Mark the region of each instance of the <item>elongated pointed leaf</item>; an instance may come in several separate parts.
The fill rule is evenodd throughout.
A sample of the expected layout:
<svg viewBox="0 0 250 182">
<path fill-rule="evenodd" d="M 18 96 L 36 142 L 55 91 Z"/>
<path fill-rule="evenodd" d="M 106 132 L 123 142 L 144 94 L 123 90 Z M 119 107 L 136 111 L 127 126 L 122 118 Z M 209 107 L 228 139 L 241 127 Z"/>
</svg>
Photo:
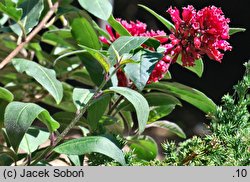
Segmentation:
<svg viewBox="0 0 250 182">
<path fill-rule="evenodd" d="M 147 124 L 148 123 L 151 123 L 160 119 L 168 115 L 175 109 L 176 105 L 182 106 L 180 101 L 176 98 L 175 97 L 165 93 L 153 92 L 154 93 L 149 93 L 144 95 L 150 107 L 150 111 Z M 126 111 L 134 111 L 134 106 L 133 108 L 132 104 L 127 101 L 122 102 L 117 108 L 117 111 L 123 110 Z"/>
<path fill-rule="evenodd" d="M 144 96 L 148 103 L 150 107 L 150 111 L 151 110 L 159 106 L 167 106 L 172 105 L 170 106 L 175 106 L 177 105 L 182 106 L 181 102 L 175 97 L 171 95 L 164 93 L 155 92 L 151 92 L 144 95 Z M 134 108 L 130 102 L 129 101 L 125 101 L 121 103 L 117 108 L 118 111 L 122 110 L 126 111 L 130 111 L 130 112 L 134 110 Z"/>
<path fill-rule="evenodd" d="M 50 132 L 56 131 L 59 127 L 59 123 L 52 118 L 47 110 L 37 105 L 32 103 L 12 102 L 7 106 L 5 113 L 4 122 L 4 123 L 9 140 L 15 151 L 17 151 L 18 148 L 20 143 L 21 142 L 23 137 L 35 119 L 37 118 L 45 124 L 48 128 Z"/>
<path fill-rule="evenodd" d="M 92 81 L 89 74 L 86 69 L 87 68 L 84 68 L 80 70 L 77 70 L 73 72 L 69 75 L 69 79 L 72 80 L 74 80 L 80 83 L 82 83 L 86 85 L 94 87 L 95 85 Z"/>
<path fill-rule="evenodd" d="M 86 50 L 76 50 L 78 51 L 74 51 L 66 53 L 60 56 L 54 61 L 54 65 L 56 65 L 56 64 L 59 60 L 64 58 L 70 56 L 78 54 L 81 54 L 87 52 Z"/>
<path fill-rule="evenodd" d="M 131 36 L 131 35 L 125 27 L 123 27 L 123 25 L 114 18 L 113 15 L 111 15 L 108 20 L 108 22 L 114 30 L 118 33 L 120 34 L 118 35 L 125 36 Z"/>
<path fill-rule="evenodd" d="M 38 149 L 39 146 L 44 143 L 48 140 L 50 135 L 49 132 L 45 131 L 35 128 L 30 128 L 24 136 L 20 144 L 20 148 L 26 152 L 26 153 L 30 154 Z"/>
<path fill-rule="evenodd" d="M 108 139 L 104 137 L 98 136 L 89 136 L 91 137 L 87 137 L 71 140 L 60 145 L 54 149 L 55 152 L 63 154 L 72 155 L 82 155 L 92 153 L 94 152 L 103 154 L 115 160 L 120 163 L 120 164 L 125 165 L 125 161 L 123 153 L 117 146 Z"/>
<path fill-rule="evenodd" d="M 73 91 L 73 101 L 77 109 L 79 110 L 81 109 L 87 104 L 94 94 L 94 91 L 89 89 L 87 89 L 75 88 Z"/>
<path fill-rule="evenodd" d="M 131 89 L 123 87 L 111 87 L 110 90 L 124 96 L 128 101 L 132 103 L 135 109 L 137 114 L 137 118 L 139 127 L 139 133 L 142 133 L 144 130 L 148 119 L 149 113 L 149 106 L 147 100 L 139 93 Z"/>
<path fill-rule="evenodd" d="M 229 31 L 229 35 L 233 35 L 233 34 L 241 32 L 245 32 L 247 30 L 244 28 L 230 28 Z"/>
<path fill-rule="evenodd" d="M 100 64 L 106 72 L 107 73 L 108 73 L 110 69 L 110 65 L 107 59 L 100 51 L 93 49 L 83 46 L 80 47 L 82 47 L 92 55 Z"/>
<path fill-rule="evenodd" d="M 99 120 L 101 119 L 106 110 L 111 99 L 110 95 L 106 95 L 102 96 L 96 101 L 88 108 L 88 113 L 87 118 L 88 122 L 91 127 L 92 130 L 96 130 L 98 125 Z"/>
<path fill-rule="evenodd" d="M 203 93 L 195 89 L 179 83 L 173 82 L 174 83 L 166 82 L 163 82 L 159 83 L 153 83 L 146 86 L 147 89 L 153 89 L 168 93 L 170 93 L 179 98 L 193 105 L 199 109 L 206 113 L 212 112 L 212 113 L 216 111 L 216 104 L 209 98 Z"/>
<path fill-rule="evenodd" d="M 42 0 L 26 0 L 17 8 L 21 8 L 23 9 L 23 13 L 20 21 L 21 21 L 27 35 L 38 23 L 41 15 L 41 14 L 44 8 L 44 1 Z M 13 31 L 19 36 L 21 36 L 23 32 L 18 24 L 15 24 L 10 26 Z"/>
<path fill-rule="evenodd" d="M 99 50 L 101 48 L 98 37 L 94 29 L 88 20 L 84 18 L 78 18 L 74 19 L 71 25 L 72 29 L 71 30 L 73 36 L 77 41 L 78 44 L 85 46 L 90 48 Z"/>
<path fill-rule="evenodd" d="M 148 123 L 151 123 L 160 119 L 168 115 L 175 109 L 176 105 L 172 104 L 168 104 L 170 105 L 163 105 L 150 107 L 150 111 L 148 121 Z"/>
<path fill-rule="evenodd" d="M 108 32 L 107 32 L 103 29 L 94 21 L 92 21 L 93 26 L 96 31 L 98 32 L 98 36 L 102 36 L 108 39 L 110 38 L 110 36 Z"/>
<path fill-rule="evenodd" d="M 163 17 L 155 12 L 149 8 L 143 5 L 139 4 L 139 6 L 143 8 L 149 12 L 153 15 L 161 22 L 170 30 L 174 30 L 175 28 L 173 24 Z"/>
<path fill-rule="evenodd" d="M 129 53 L 130 51 L 135 49 L 139 47 L 145 42 L 149 39 L 146 37 L 138 37 L 122 36 L 113 43 L 110 47 L 108 51 L 109 55 L 110 53 L 109 57 L 111 66 L 115 65 L 117 57 L 116 53 L 120 54 L 118 55 L 120 56 L 126 53 Z"/>
<path fill-rule="evenodd" d="M 148 136 L 140 136 L 128 140 L 129 144 L 129 147 L 133 150 L 136 155 L 137 158 L 144 160 L 150 161 L 155 159 L 158 153 L 158 149 L 157 144 L 154 140 L 154 139 Z"/>
<path fill-rule="evenodd" d="M 4 116 L 5 108 L 7 107 L 8 103 L 7 101 L 1 101 L 0 99 L 0 109 L 1 107 L 0 112 L 0 131 L 3 127 L 4 123 Z"/>
<path fill-rule="evenodd" d="M 108 20 L 112 12 L 112 6 L 109 0 L 78 0 L 79 4 L 86 10 L 97 17 L 104 20 Z"/>
<path fill-rule="evenodd" d="M 128 79 L 132 80 L 135 85 L 139 90 L 140 91 L 142 91 L 147 83 L 148 80 L 157 63 L 162 56 L 162 55 L 158 53 L 154 53 L 147 51 L 140 51 L 130 59 L 137 61 L 135 62 L 137 63 L 130 63 L 126 65 L 125 70 L 124 68 L 126 75 L 130 78 Z"/>
<path fill-rule="evenodd" d="M 146 128 L 155 127 L 166 129 L 182 138 L 186 138 L 186 136 L 182 129 L 176 124 L 175 123 L 164 120 L 160 121 L 157 121 L 146 126 Z"/>
<path fill-rule="evenodd" d="M 12 93 L 6 89 L 2 87 L 0 87 L 0 99 L 10 102 L 14 99 L 14 97 Z"/>
<path fill-rule="evenodd" d="M 149 47 L 152 48 L 154 48 L 156 51 L 158 48 L 161 44 L 157 39 L 153 38 L 149 38 L 144 44 Z"/>
<path fill-rule="evenodd" d="M 4 121 L 4 115 L 5 109 L 9 102 L 13 101 L 14 97 L 14 95 L 8 90 L 2 87 L 0 87 L 0 130 L 2 129 Z"/>
<path fill-rule="evenodd" d="M 104 71 L 101 65 L 100 64 L 90 53 L 86 52 L 86 53 L 79 54 L 79 57 L 81 61 L 86 68 L 86 69 L 88 72 L 91 79 L 95 85 L 99 86 L 103 82 L 104 76 Z"/>
<path fill-rule="evenodd" d="M 61 101 L 63 96 L 63 87 L 61 82 L 56 79 L 56 74 L 54 70 L 48 69 L 34 62 L 28 60 L 22 59 L 13 59 L 12 62 L 17 71 L 21 73 L 26 72 L 26 74 L 32 77 L 39 83 L 53 96 L 57 103 L 58 105 Z"/>
<path fill-rule="evenodd" d="M 204 70 L 204 66 L 203 61 L 201 58 L 195 61 L 195 65 L 193 66 L 183 67 L 189 70 L 194 73 L 200 77 L 202 77 L 203 72 Z M 182 65 L 181 56 L 182 55 L 180 55 L 177 60 L 177 63 L 180 65 Z"/>
<path fill-rule="evenodd" d="M 172 105 L 177 105 L 182 106 L 181 102 L 175 97 L 171 95 L 165 93 L 153 92 L 149 92 L 151 93 L 146 93 L 144 96 L 147 100 L 150 106 L 155 106 Z"/>
<path fill-rule="evenodd" d="M 73 86 L 70 85 L 64 82 L 62 82 L 63 84 L 63 98 L 59 105 L 55 103 L 54 98 L 50 95 L 47 96 L 42 99 L 41 102 L 56 108 L 60 109 L 64 111 L 71 112 L 75 113 L 76 109 L 76 108 L 73 102 L 72 103 L 72 98 Z"/>
<path fill-rule="evenodd" d="M 7 15 L 13 20 L 17 22 L 22 17 L 22 13 L 23 13 L 22 9 L 16 7 L 15 3 L 8 3 L 8 1 L 11 2 L 11 0 L 7 0 L 7 2 L 6 0 L 4 5 L 1 1 L 0 4 L 0 11 L 3 13 Z"/>
<path fill-rule="evenodd" d="M 0 156 L 5 155 L 6 155 L 12 159 L 13 161 L 17 161 L 18 157 L 14 151 L 7 147 L 0 144 Z M 1 161 L 0 163 L 1 165 Z"/>
<path fill-rule="evenodd" d="M 45 32 L 42 36 L 42 41 L 53 46 L 60 46 L 64 48 L 73 49 L 77 47 L 77 46 L 78 45 L 74 44 L 71 32 L 69 29 L 56 29 L 49 31 Z"/>
<path fill-rule="evenodd" d="M 68 155 L 68 157 L 70 161 L 73 166 L 82 166 L 83 160 L 84 157 L 76 155 Z"/>
</svg>

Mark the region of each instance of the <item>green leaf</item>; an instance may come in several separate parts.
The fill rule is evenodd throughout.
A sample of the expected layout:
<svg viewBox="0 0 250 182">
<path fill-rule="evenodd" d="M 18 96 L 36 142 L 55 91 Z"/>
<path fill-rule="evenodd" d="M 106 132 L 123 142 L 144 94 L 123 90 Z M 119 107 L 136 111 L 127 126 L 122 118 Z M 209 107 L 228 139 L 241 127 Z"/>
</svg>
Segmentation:
<svg viewBox="0 0 250 182">
<path fill-rule="evenodd" d="M 6 155 L 12 159 L 13 161 L 17 161 L 18 159 L 18 158 L 15 152 L 8 147 L 4 146 L 0 144 L 0 156 Z M 1 161 L 0 164 L 3 164 L 1 162 L 3 161 Z"/>
<path fill-rule="evenodd" d="M 93 27 L 87 19 L 83 18 L 77 18 L 75 19 L 74 19 L 71 25 L 72 29 L 71 30 L 73 36 L 76 40 L 78 44 L 85 46 L 90 48 L 99 50 L 101 47 L 99 41 L 99 39 Z"/>
<path fill-rule="evenodd" d="M 82 68 L 84 69 L 77 70 L 71 73 L 70 74 L 68 78 L 70 80 L 74 80 L 78 82 L 82 83 L 86 85 L 94 87 L 95 85 L 92 81 L 89 74 L 86 69 L 87 68 Z"/>
<path fill-rule="evenodd" d="M 149 92 L 151 93 L 146 93 L 144 96 L 147 100 L 150 106 L 155 106 L 172 105 L 177 105 L 182 106 L 181 102 L 175 97 L 171 95 L 165 93 L 155 92 Z"/>
<path fill-rule="evenodd" d="M 100 51 L 93 49 L 83 46 L 80 47 L 82 47 L 90 53 L 100 64 L 106 72 L 107 73 L 108 73 L 110 69 L 110 65 L 107 59 Z"/>
<path fill-rule="evenodd" d="M 116 51 L 119 55 L 120 56 L 126 53 L 129 53 L 130 51 L 135 49 L 139 47 L 145 42 L 149 39 L 146 37 L 135 37 L 123 36 L 119 38 L 112 44 L 111 45 L 108 51 L 109 55 L 110 62 L 111 66 L 115 65 L 117 57 L 116 54 Z"/>
<path fill-rule="evenodd" d="M 83 162 L 82 157 L 77 155 L 68 155 L 68 157 L 70 161 L 73 166 L 82 166 L 83 164 L 82 165 Z"/>
<path fill-rule="evenodd" d="M 233 35 L 233 34 L 241 32 L 245 32 L 247 30 L 244 28 L 229 28 L 229 35 Z"/>
<path fill-rule="evenodd" d="M 172 79 L 172 76 L 169 70 L 165 75 L 163 79 L 164 80 L 168 80 Z"/>
<path fill-rule="evenodd" d="M 75 88 L 73 91 L 73 101 L 78 111 L 79 110 L 80 110 L 85 107 L 85 106 L 90 100 L 93 96 L 94 94 L 94 90 L 87 89 Z"/>
<path fill-rule="evenodd" d="M 171 104 L 167 105 L 163 105 L 150 107 L 150 112 L 148 120 L 148 123 L 151 123 L 160 119 L 168 115 L 175 109 L 175 105 Z"/>
<path fill-rule="evenodd" d="M 87 111 L 88 111 L 87 118 L 88 123 L 91 127 L 92 130 L 96 130 L 98 125 L 99 120 L 101 119 L 106 110 L 109 103 L 111 99 L 110 95 L 104 95 L 99 98 L 89 107 Z"/>
<path fill-rule="evenodd" d="M 157 63 L 162 56 L 162 55 L 158 53 L 154 53 L 147 51 L 140 51 L 134 55 L 131 59 L 136 61 L 136 63 L 131 63 L 127 64 L 125 68 L 124 68 L 126 75 L 130 78 L 128 79 L 132 80 L 136 87 L 137 87 L 139 91 L 142 91 L 147 83 L 148 80 Z"/>
<path fill-rule="evenodd" d="M 60 122 L 60 126 L 59 131 L 63 131 L 72 121 L 75 118 L 76 114 L 72 112 L 57 112 L 59 113 L 55 113 L 53 116 L 54 119 Z M 79 125 L 83 126 L 86 122 L 86 118 L 85 120 L 83 116 L 78 122 L 76 125 L 76 126 Z"/>
<path fill-rule="evenodd" d="M 154 38 L 149 38 L 144 44 L 151 48 L 155 48 L 153 49 L 157 50 L 161 43 L 157 40 Z"/>
<path fill-rule="evenodd" d="M 149 8 L 141 4 L 138 5 L 143 8 L 149 12 L 153 15 L 162 23 L 170 30 L 175 30 L 175 28 L 173 24 L 160 15 L 155 12 Z"/>
<path fill-rule="evenodd" d="M 50 95 L 47 96 L 42 99 L 41 102 L 54 107 L 60 109 L 64 111 L 71 112 L 75 113 L 76 112 L 76 108 L 73 102 L 72 103 L 72 98 L 73 86 L 70 85 L 64 82 L 62 82 L 63 84 L 63 98 L 59 105 L 54 102 L 54 98 Z"/>
<path fill-rule="evenodd" d="M 99 121 L 99 125 L 100 124 L 104 126 L 112 125 L 118 123 L 118 119 L 115 117 L 111 116 L 107 116 L 103 115 Z"/>
<path fill-rule="evenodd" d="M 135 109 L 137 114 L 137 118 L 139 127 L 139 133 L 142 133 L 144 130 L 148 119 L 149 111 L 149 106 L 147 100 L 139 93 L 131 89 L 123 87 L 111 87 L 110 90 L 119 94 L 125 97 L 128 101 L 132 103 Z"/>
<path fill-rule="evenodd" d="M 8 103 L 7 101 L 0 101 L 0 109 L 1 107 L 0 112 L 0 130 L 2 129 L 4 124 L 4 116 L 5 108 L 7 107 Z M 0 132 L 0 136 L 1 134 L 1 130 Z"/>
<path fill-rule="evenodd" d="M 166 129 L 182 138 L 186 138 L 186 136 L 182 129 L 176 124 L 165 120 L 161 121 L 157 121 L 146 126 L 146 128 L 154 127 Z"/>
<path fill-rule="evenodd" d="M 21 20 L 20 20 L 25 30 L 26 34 L 28 34 L 38 23 L 42 12 L 44 8 L 44 1 L 42 0 L 25 0 L 18 8 L 24 9 L 23 10 L 23 12 Z M 18 24 L 15 24 L 10 26 L 13 31 L 19 36 L 21 36 L 23 32 Z"/>
<path fill-rule="evenodd" d="M 175 109 L 176 105 L 182 106 L 180 101 L 175 97 L 168 94 L 156 92 L 152 92 L 145 95 L 145 97 L 147 100 L 150 106 L 150 111 L 148 121 L 147 123 L 151 123 L 160 119 L 168 115 Z"/>
<path fill-rule="evenodd" d="M 16 22 L 17 22 L 21 19 L 23 11 L 21 10 L 23 9 L 17 8 L 16 9 L 16 4 L 14 3 L 10 0 L 5 0 L 5 4 L 4 5 L 1 1 L 0 4 L 0 11 L 7 15 L 13 20 Z"/>
<path fill-rule="evenodd" d="M 4 123 L 9 140 L 15 151 L 17 151 L 19 145 L 28 129 L 36 118 L 37 118 L 41 121 L 46 125 L 50 132 L 56 131 L 60 126 L 58 122 L 53 119 L 50 115 L 48 111 L 41 107 L 35 104 L 31 103 L 11 102 L 7 107 L 5 111 Z"/>
<path fill-rule="evenodd" d="M 131 35 L 125 27 L 112 16 L 114 15 L 111 15 L 108 20 L 108 22 L 111 26 L 119 35 L 124 36 L 131 36 Z"/>
<path fill-rule="evenodd" d="M 14 96 L 11 92 L 6 89 L 2 87 L 0 87 L 0 99 L 4 100 L 8 102 L 9 102 L 13 101 L 14 97 Z"/>
<path fill-rule="evenodd" d="M 204 66 L 203 61 L 200 57 L 200 59 L 195 60 L 195 64 L 196 65 L 192 66 L 183 67 L 191 71 L 200 77 L 202 77 L 203 72 L 204 70 Z M 176 62 L 180 65 L 182 66 L 181 55 L 179 55 L 177 60 Z"/>
<path fill-rule="evenodd" d="M 148 160 L 146 161 L 154 160 L 156 157 L 158 153 L 158 149 L 157 144 L 154 140 L 154 139 L 148 136 L 138 136 L 140 137 L 132 138 L 128 138 L 129 146 L 134 152 L 136 155 L 136 157 L 142 160 Z"/>
<path fill-rule="evenodd" d="M 30 128 L 24 136 L 20 144 L 20 148 L 26 152 L 26 153 L 30 154 L 38 149 L 39 146 L 44 143 L 49 139 L 50 133 L 46 131 L 44 131 L 40 129 L 34 128 Z"/>
<path fill-rule="evenodd" d="M 39 83 L 53 96 L 57 103 L 58 105 L 61 101 L 63 96 L 63 87 L 61 82 L 56 79 L 56 74 L 54 70 L 50 69 L 48 69 L 34 62 L 28 60 L 22 59 L 13 59 L 12 62 L 17 71 L 21 73 L 26 72 L 26 74 L 32 77 Z"/>
<path fill-rule="evenodd" d="M 70 30 L 68 29 L 56 29 L 54 30 L 46 31 L 42 36 L 42 41 L 53 46 L 62 46 L 64 48 L 73 49 L 77 47 L 77 45 L 75 43 Z"/>
<path fill-rule="evenodd" d="M 56 64 L 59 60 L 64 58 L 70 56 L 83 53 L 88 52 L 85 50 L 78 50 L 76 51 L 68 52 L 60 56 L 54 61 L 54 65 L 56 65 Z"/>
<path fill-rule="evenodd" d="M 164 92 L 169 93 L 193 105 L 199 109 L 206 113 L 212 113 L 216 111 L 216 104 L 209 98 L 203 93 L 195 89 L 179 83 L 173 82 L 174 83 L 166 82 L 162 82 L 160 83 L 153 83 L 146 86 L 146 89 L 150 89 L 157 90 Z"/>
<path fill-rule="evenodd" d="M 173 106 L 177 105 L 182 106 L 181 102 L 175 97 L 171 95 L 164 93 L 155 92 L 151 92 L 144 95 L 144 96 L 148 103 L 151 109 L 156 108 L 158 106 L 164 106 L 169 105 Z M 118 111 L 122 110 L 126 111 L 130 111 L 130 112 L 134 110 L 134 108 L 131 103 L 127 102 L 129 101 L 125 101 L 121 103 L 117 108 Z"/>
<path fill-rule="evenodd" d="M 108 20 L 112 12 L 112 6 L 109 0 L 78 0 L 79 4 L 86 10 L 95 16 L 103 20 Z"/>
<path fill-rule="evenodd" d="M 104 76 L 104 71 L 102 67 L 98 61 L 90 54 L 87 52 L 79 55 L 79 57 L 81 61 L 84 65 L 86 68 L 92 81 L 98 86 L 103 82 Z"/>
<path fill-rule="evenodd" d="M 109 36 L 109 33 L 108 33 L 103 29 L 93 20 L 92 19 L 92 23 L 95 30 L 96 30 L 99 37 L 102 36 L 106 37 L 107 39 L 111 38 Z"/>
<path fill-rule="evenodd" d="M 125 161 L 123 153 L 115 144 L 108 139 L 104 137 L 98 136 L 89 136 L 91 137 L 87 137 L 76 139 L 71 140 L 60 145 L 54 149 L 54 151 L 61 154 L 74 155 L 82 155 L 92 153 L 94 152 L 103 154 L 115 160 L 120 163 L 120 164 L 125 165 Z"/>
</svg>

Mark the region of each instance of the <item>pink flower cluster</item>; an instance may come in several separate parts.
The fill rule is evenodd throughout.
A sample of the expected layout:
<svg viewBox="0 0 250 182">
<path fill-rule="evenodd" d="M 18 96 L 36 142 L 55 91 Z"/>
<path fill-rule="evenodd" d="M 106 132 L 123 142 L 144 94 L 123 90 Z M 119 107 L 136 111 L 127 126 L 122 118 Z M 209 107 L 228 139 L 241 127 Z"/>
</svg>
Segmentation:
<svg viewBox="0 0 250 182">
<path fill-rule="evenodd" d="M 156 38 L 165 49 L 164 56 L 156 65 L 149 78 L 148 83 L 156 82 L 162 78 L 168 70 L 171 63 L 175 63 L 179 55 L 181 55 L 183 66 L 195 66 L 195 60 L 200 59 L 203 55 L 207 55 L 211 59 L 221 62 L 224 54 L 220 51 L 230 51 L 232 48 L 227 41 L 229 38 L 229 19 L 225 17 L 221 9 L 214 6 L 209 6 L 197 11 L 193 6 L 189 5 L 189 6 L 182 8 L 182 14 L 176 7 L 174 8 L 170 7 L 167 11 L 170 15 L 175 28 L 171 30 L 171 33 L 168 37 L 164 31 L 147 31 L 147 25 L 137 20 L 136 22 L 130 21 L 129 23 L 126 21 L 121 19 L 117 19 L 128 31 L 133 36 L 140 36 Z M 104 37 L 100 37 L 100 41 L 108 45 L 115 41 L 120 36 L 117 32 L 113 32 L 113 30 L 109 25 L 106 28 L 110 36 L 110 41 Z M 118 74 L 119 86 L 127 86 L 129 82 L 124 73 L 120 70 Z M 143 45 L 143 47 L 153 50 L 153 48 Z"/>
<path fill-rule="evenodd" d="M 230 45 L 226 40 L 229 39 L 229 28 L 228 23 L 231 21 L 227 18 L 225 18 L 223 13 L 221 9 L 213 6 L 206 7 L 198 11 L 195 10 L 193 6 L 184 7 L 181 16 L 180 15 L 179 9 L 170 7 L 167 11 L 170 15 L 173 21 L 175 26 L 175 30 L 172 30 L 172 34 L 169 35 L 170 43 L 165 45 L 166 49 L 166 54 L 170 54 L 173 59 L 174 63 L 180 53 L 182 56 L 182 61 L 184 66 L 193 66 L 196 59 L 198 59 L 205 54 L 211 59 L 221 62 L 224 54 L 219 51 L 221 50 L 225 51 L 233 49 Z"/>
<path fill-rule="evenodd" d="M 163 31 L 156 31 L 150 30 L 152 31 L 147 31 L 147 25 L 137 20 L 136 22 L 130 21 L 129 24 L 126 20 L 117 19 L 128 31 L 132 36 L 137 36 L 150 37 L 154 38 L 160 42 L 162 44 L 167 43 L 168 39 L 165 32 Z M 164 58 L 158 62 L 155 67 L 149 78 L 148 83 L 155 82 L 156 82 L 161 79 L 168 70 L 170 64 L 169 59 Z M 110 43 L 115 41 L 120 35 L 116 32 L 114 33 L 112 28 L 108 25 L 107 24 L 106 29 L 110 36 L 110 40 L 108 40 L 104 37 L 100 37 L 100 41 L 105 44 L 110 44 Z M 128 86 L 128 81 L 125 74 L 120 70 L 117 74 L 118 80 L 118 85 L 121 86 Z M 147 47 L 143 45 L 143 46 L 151 50 L 154 48 Z"/>
<path fill-rule="evenodd" d="M 156 39 L 162 43 L 162 44 L 167 42 L 168 40 L 167 36 L 166 38 L 166 33 L 163 31 L 158 30 L 156 31 L 153 30 L 147 31 L 147 25 L 137 20 L 136 22 L 132 21 L 129 22 L 129 24 L 126 20 L 118 19 L 116 20 L 119 21 L 123 27 L 127 29 L 129 33 L 133 36 L 138 36 L 151 37 Z M 106 29 L 110 36 L 110 41 L 113 42 L 121 36 L 116 32 L 114 34 L 111 26 L 107 25 L 106 28 Z M 109 40 L 108 40 L 104 37 L 100 37 L 100 40 L 105 44 L 110 44 Z"/>
</svg>

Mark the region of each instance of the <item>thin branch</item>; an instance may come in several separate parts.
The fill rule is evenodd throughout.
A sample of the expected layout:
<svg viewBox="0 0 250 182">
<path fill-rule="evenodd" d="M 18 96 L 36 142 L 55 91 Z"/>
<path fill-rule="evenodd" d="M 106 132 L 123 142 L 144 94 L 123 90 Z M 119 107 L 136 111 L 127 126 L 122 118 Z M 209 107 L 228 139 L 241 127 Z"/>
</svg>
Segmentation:
<svg viewBox="0 0 250 182">
<path fill-rule="evenodd" d="M 113 111 L 117 108 L 118 104 L 121 104 L 119 103 L 123 100 L 123 96 L 121 94 L 116 101 L 114 103 L 108 113 L 108 115 L 111 115 Z"/>
<path fill-rule="evenodd" d="M 23 40 L 26 40 L 26 31 L 24 27 L 22 22 L 20 21 L 17 22 L 17 23 L 19 26 L 22 32 L 22 36 L 21 36 Z"/>
<path fill-rule="evenodd" d="M 34 30 L 27 36 L 26 40 L 20 44 L 0 63 L 0 69 L 1 69 L 13 59 L 24 47 L 24 46 L 32 40 L 45 26 L 52 16 L 57 10 L 59 5 L 59 2 L 56 2 L 50 9 L 43 19 L 42 20 Z"/>
<path fill-rule="evenodd" d="M 47 0 L 49 7 L 52 8 L 53 6 L 52 0 Z"/>
<path fill-rule="evenodd" d="M 83 116 L 88 107 L 91 105 L 96 98 L 96 97 L 108 82 L 111 78 L 120 68 L 120 66 L 119 66 L 106 78 L 108 79 L 104 79 L 102 83 L 95 92 L 94 94 L 86 104 L 85 107 L 78 112 L 77 112 L 75 117 L 70 123 L 64 130 L 57 138 L 54 143 L 54 146 L 50 146 L 44 150 L 44 152 L 39 156 L 35 159 L 34 160 L 31 164 L 32 165 L 33 165 L 37 164 L 40 160 L 44 159 L 44 157 L 48 155 L 52 152 L 54 147 L 58 145 L 64 138 L 68 133 L 76 124 Z"/>
</svg>

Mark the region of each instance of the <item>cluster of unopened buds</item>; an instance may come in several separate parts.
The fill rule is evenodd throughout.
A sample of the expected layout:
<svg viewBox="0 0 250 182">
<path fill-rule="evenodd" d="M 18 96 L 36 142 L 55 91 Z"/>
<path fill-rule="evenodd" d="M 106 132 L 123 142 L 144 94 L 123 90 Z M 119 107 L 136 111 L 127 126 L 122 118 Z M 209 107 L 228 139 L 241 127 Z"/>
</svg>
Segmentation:
<svg viewBox="0 0 250 182">
<path fill-rule="evenodd" d="M 207 55 L 210 59 L 221 62 L 224 54 L 220 50 L 227 51 L 233 49 L 227 41 L 229 38 L 229 19 L 225 17 L 221 9 L 214 6 L 206 7 L 198 11 L 192 5 L 182 8 L 182 13 L 176 8 L 171 7 L 166 11 L 169 13 L 174 24 L 174 27 L 171 31 L 170 35 L 168 35 L 163 31 L 152 31 L 154 30 L 147 31 L 147 25 L 137 20 L 136 22 L 130 21 L 129 24 L 126 20 L 117 19 L 128 31 L 133 36 L 141 36 L 154 38 L 160 42 L 161 46 L 165 48 L 165 51 L 163 57 L 156 65 L 149 78 L 148 83 L 156 82 L 164 77 L 169 68 L 170 64 L 175 63 L 180 55 L 183 66 L 195 66 L 195 60 L 200 59 L 203 55 Z M 109 40 L 103 37 L 100 37 L 101 42 L 108 45 L 115 41 L 120 35 L 116 32 L 108 25 L 106 28 L 110 36 Z M 121 69 L 118 73 L 119 86 L 127 86 L 128 81 L 125 75 Z M 153 48 L 150 47 L 143 47 L 150 49 L 152 52 Z"/>
</svg>

